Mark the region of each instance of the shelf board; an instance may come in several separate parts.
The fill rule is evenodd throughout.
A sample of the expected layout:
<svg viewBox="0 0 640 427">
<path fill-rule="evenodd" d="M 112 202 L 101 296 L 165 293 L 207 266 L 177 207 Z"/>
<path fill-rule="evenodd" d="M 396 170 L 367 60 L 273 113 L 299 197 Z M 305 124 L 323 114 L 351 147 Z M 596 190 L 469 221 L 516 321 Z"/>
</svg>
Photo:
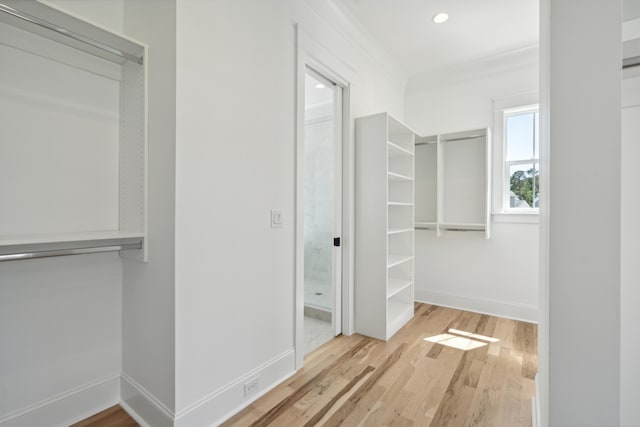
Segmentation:
<svg viewBox="0 0 640 427">
<path fill-rule="evenodd" d="M 390 298 L 409 287 L 413 284 L 413 281 L 406 279 L 389 279 L 388 283 L 388 287 L 387 298 Z"/>
<path fill-rule="evenodd" d="M 389 337 L 396 333 L 404 324 L 413 317 L 413 302 L 409 303 L 393 300 L 395 299 L 389 299 L 387 304 L 387 336 Z"/>
<path fill-rule="evenodd" d="M 387 267 L 390 268 L 401 264 L 411 260 L 415 257 L 411 256 L 403 255 L 389 255 L 388 258 L 388 262 Z"/>
<path fill-rule="evenodd" d="M 433 229 L 435 230 L 437 226 L 437 224 L 434 220 L 434 222 L 421 221 L 419 222 L 415 222 L 415 229 Z"/>
<path fill-rule="evenodd" d="M 143 238 L 145 233 L 139 232 L 131 232 L 115 230 L 109 231 L 96 231 L 65 233 L 59 233 L 28 235 L 0 236 L 0 247 L 9 246 L 47 244 L 95 241 L 124 239 L 133 238 Z"/>
<path fill-rule="evenodd" d="M 403 175 L 396 173 L 392 172 L 388 172 L 388 179 L 391 181 L 402 181 L 411 182 L 415 179 L 409 176 Z"/>
<path fill-rule="evenodd" d="M 414 230 L 414 228 L 390 228 L 389 227 L 388 232 L 389 235 L 402 233 L 415 231 Z"/>
<path fill-rule="evenodd" d="M 414 206 L 414 204 L 409 202 L 403 202 L 393 201 L 389 201 L 388 204 L 390 206 Z"/>
<path fill-rule="evenodd" d="M 471 230 L 484 231 L 487 225 L 480 223 L 440 223 L 439 226 L 441 229 L 448 230 L 454 229 L 455 230 Z"/>
<path fill-rule="evenodd" d="M 414 156 L 414 153 L 392 142 L 388 141 L 388 151 L 389 157 L 410 156 Z"/>
</svg>

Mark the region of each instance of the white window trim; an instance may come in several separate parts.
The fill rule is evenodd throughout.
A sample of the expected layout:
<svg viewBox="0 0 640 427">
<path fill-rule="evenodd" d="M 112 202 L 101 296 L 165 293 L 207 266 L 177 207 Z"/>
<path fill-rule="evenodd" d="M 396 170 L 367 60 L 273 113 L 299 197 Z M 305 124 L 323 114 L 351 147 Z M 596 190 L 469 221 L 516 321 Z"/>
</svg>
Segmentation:
<svg viewBox="0 0 640 427">
<path fill-rule="evenodd" d="M 539 212 L 538 208 L 525 209 L 521 208 L 517 209 L 508 208 L 508 196 L 509 192 L 506 178 L 507 174 L 507 164 L 505 160 L 506 149 L 505 128 L 506 130 L 505 110 L 510 110 L 509 115 L 528 111 L 538 108 L 538 93 L 528 93 L 512 97 L 494 100 L 494 122 L 492 171 L 493 178 L 492 187 L 493 191 L 492 206 L 492 215 L 495 222 L 522 223 L 536 223 Z M 528 160 L 521 163 L 530 163 L 534 160 Z M 513 164 L 521 161 L 509 162 Z"/>
<path fill-rule="evenodd" d="M 510 175 L 510 166 L 514 166 L 526 164 L 530 164 L 539 165 L 539 158 L 534 158 L 509 161 L 503 158 L 503 185 L 502 192 L 503 212 L 509 214 L 515 213 L 524 214 L 539 214 L 539 208 L 532 207 L 530 208 L 511 208 L 509 204 L 510 192 L 510 187 L 508 178 Z M 506 108 L 502 110 L 502 120 L 503 124 L 502 131 L 502 150 L 503 156 L 507 153 L 506 126 L 507 118 L 523 114 L 530 113 L 539 112 L 539 108 L 538 103 L 515 108 Z"/>
</svg>

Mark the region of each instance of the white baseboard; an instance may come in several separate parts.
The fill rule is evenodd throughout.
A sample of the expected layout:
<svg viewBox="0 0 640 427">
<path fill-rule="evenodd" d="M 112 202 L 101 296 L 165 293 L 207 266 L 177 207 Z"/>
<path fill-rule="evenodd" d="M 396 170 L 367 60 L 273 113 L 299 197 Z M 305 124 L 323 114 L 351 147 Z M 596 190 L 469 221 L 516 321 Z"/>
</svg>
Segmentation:
<svg viewBox="0 0 640 427">
<path fill-rule="evenodd" d="M 82 420 L 108 408 L 118 403 L 120 394 L 120 375 L 112 375 L 98 379 L 19 410 L 0 416 L 0 427 L 10 427 L 67 426 Z"/>
<path fill-rule="evenodd" d="M 415 301 L 463 310 L 529 322 L 534 323 L 538 323 L 538 308 L 534 306 L 475 297 L 473 297 L 446 293 L 415 288 Z"/>
<path fill-rule="evenodd" d="M 539 402 L 539 393 L 538 376 L 536 373 L 535 380 L 535 394 L 532 400 L 532 427 L 540 427 L 540 410 L 538 402 Z"/>
<path fill-rule="evenodd" d="M 206 426 L 217 426 L 266 393 L 295 373 L 295 351 L 290 349 L 253 370 L 234 381 L 210 394 L 177 413 L 175 419 L 175 427 Z M 259 389 L 245 398 L 244 393 L 244 384 L 254 378 L 259 378 Z"/>
<path fill-rule="evenodd" d="M 125 373 L 123 371 L 120 381 L 120 404 L 123 409 L 143 427 L 173 427 L 174 413 L 163 404 L 158 399 Z"/>
</svg>

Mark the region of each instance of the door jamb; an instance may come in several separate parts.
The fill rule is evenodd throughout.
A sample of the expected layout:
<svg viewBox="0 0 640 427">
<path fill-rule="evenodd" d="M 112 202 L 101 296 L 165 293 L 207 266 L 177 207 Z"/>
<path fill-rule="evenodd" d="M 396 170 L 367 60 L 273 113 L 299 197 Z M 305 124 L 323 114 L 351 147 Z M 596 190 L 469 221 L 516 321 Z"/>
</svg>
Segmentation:
<svg viewBox="0 0 640 427">
<path fill-rule="evenodd" d="M 303 196 L 304 162 L 304 139 L 305 71 L 308 66 L 331 80 L 342 88 L 342 228 L 341 239 L 342 291 L 341 318 L 343 335 L 350 335 L 354 332 L 353 311 L 354 291 L 353 268 L 354 250 L 352 241 L 354 214 L 354 144 L 351 120 L 352 115 L 350 98 L 351 90 L 351 81 L 328 66 L 308 49 L 304 42 L 300 25 L 296 23 L 296 130 L 295 163 L 295 269 L 294 330 L 295 370 L 301 369 L 304 364 L 304 218 Z"/>
</svg>

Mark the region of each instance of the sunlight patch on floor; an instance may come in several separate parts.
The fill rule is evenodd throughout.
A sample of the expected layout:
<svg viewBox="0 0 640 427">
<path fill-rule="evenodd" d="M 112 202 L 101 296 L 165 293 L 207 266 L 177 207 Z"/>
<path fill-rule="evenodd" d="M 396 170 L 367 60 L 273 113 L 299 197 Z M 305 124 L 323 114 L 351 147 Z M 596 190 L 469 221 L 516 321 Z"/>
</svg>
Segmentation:
<svg viewBox="0 0 640 427">
<path fill-rule="evenodd" d="M 471 350 L 485 346 L 489 343 L 499 342 L 500 340 L 495 338 L 472 333 L 455 329 L 449 329 L 447 333 L 426 338 L 423 340 L 430 342 L 441 344 L 450 347 L 465 351 Z"/>
</svg>

